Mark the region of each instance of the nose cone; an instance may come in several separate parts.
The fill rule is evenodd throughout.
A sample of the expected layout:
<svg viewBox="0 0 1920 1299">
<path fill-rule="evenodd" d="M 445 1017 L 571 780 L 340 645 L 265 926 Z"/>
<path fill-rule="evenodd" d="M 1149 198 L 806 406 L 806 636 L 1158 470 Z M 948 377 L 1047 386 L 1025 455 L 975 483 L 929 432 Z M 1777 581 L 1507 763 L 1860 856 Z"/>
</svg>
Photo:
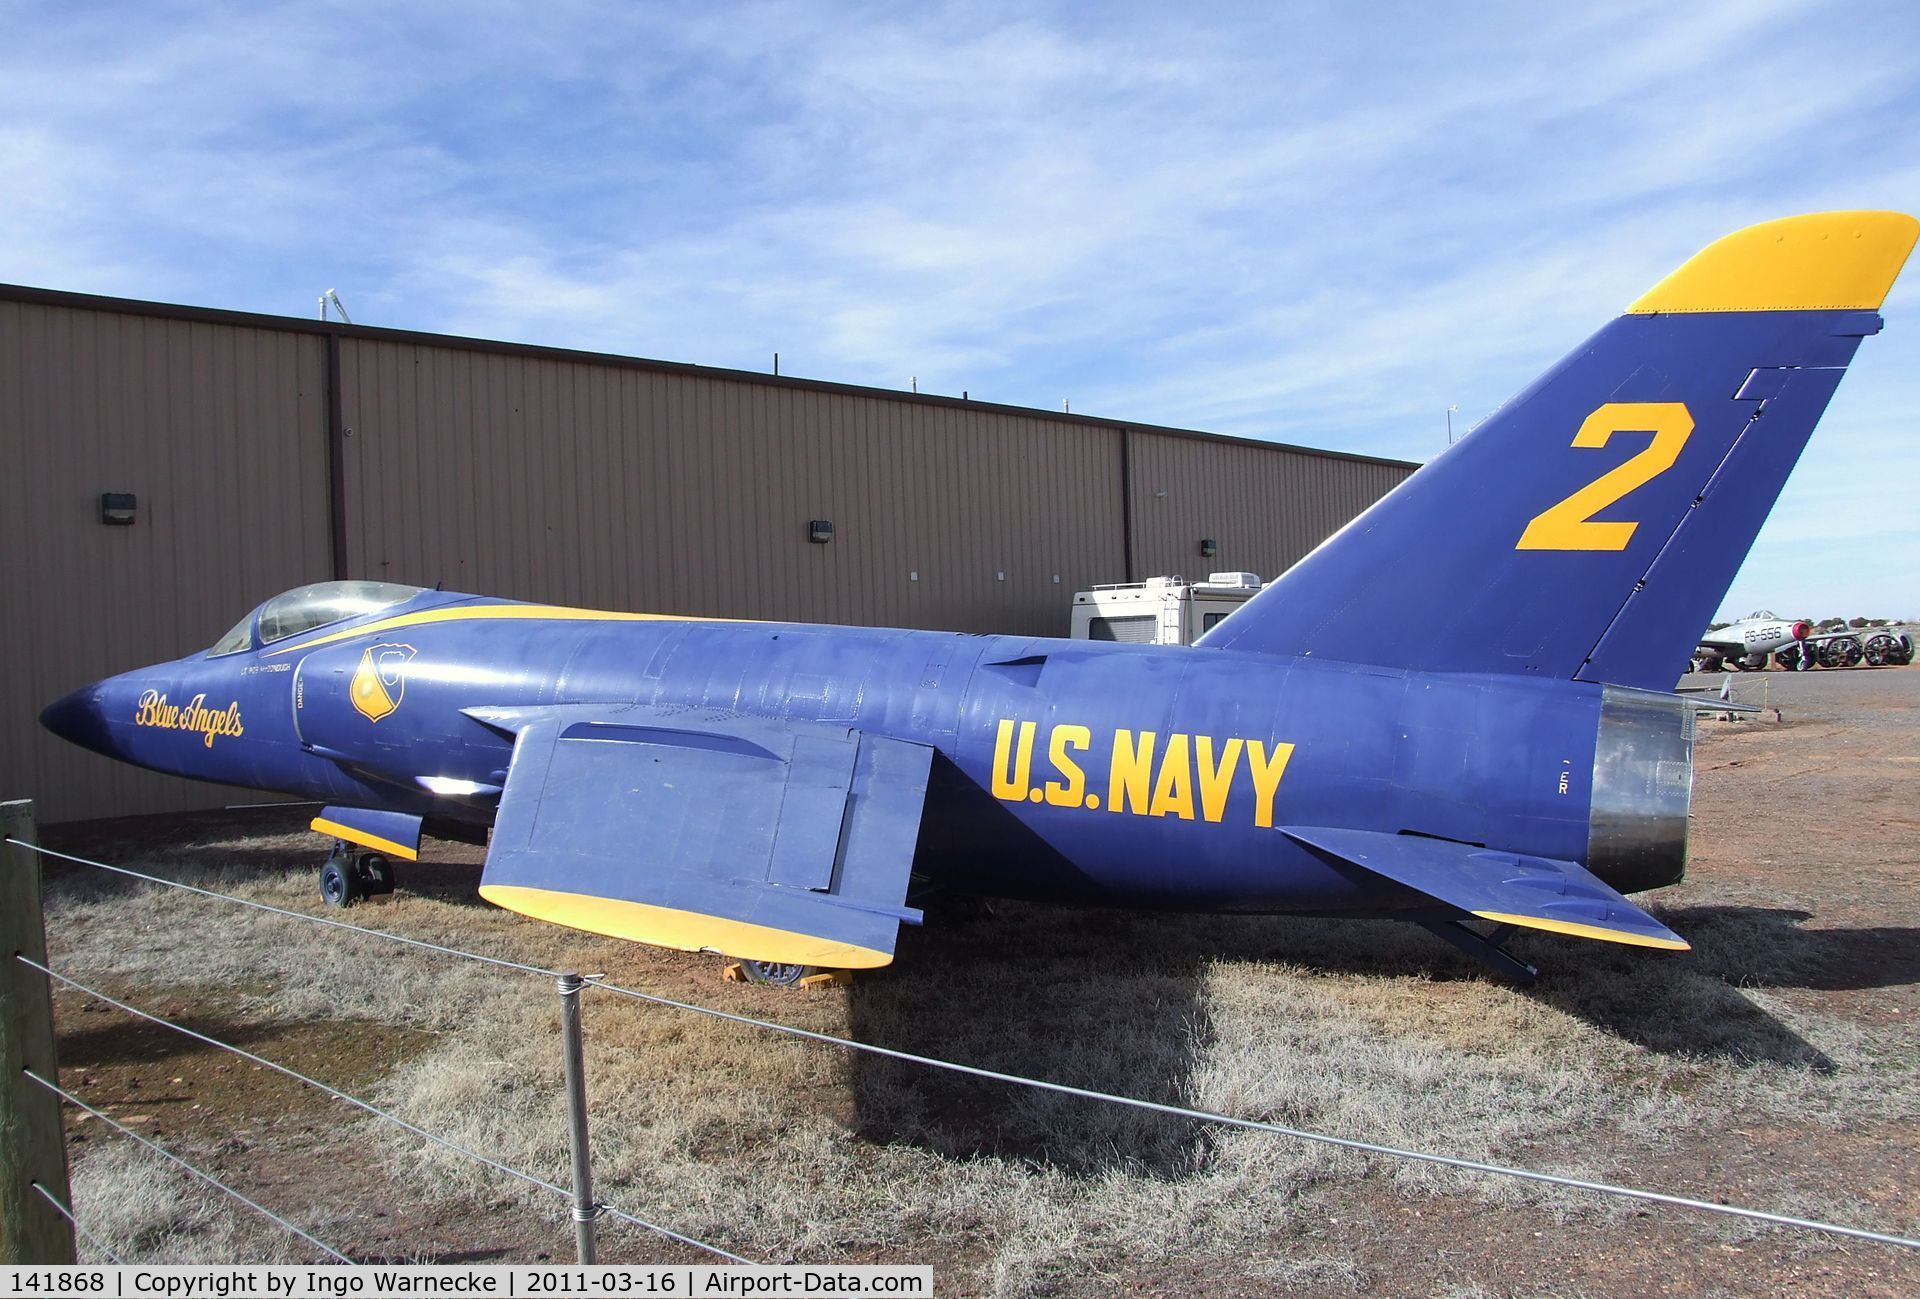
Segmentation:
<svg viewBox="0 0 1920 1299">
<path fill-rule="evenodd" d="M 111 740 L 103 705 L 103 692 L 101 683 L 77 690 L 55 701 L 44 709 L 40 717 L 41 724 L 59 737 L 93 751 L 111 756 Z"/>
</svg>

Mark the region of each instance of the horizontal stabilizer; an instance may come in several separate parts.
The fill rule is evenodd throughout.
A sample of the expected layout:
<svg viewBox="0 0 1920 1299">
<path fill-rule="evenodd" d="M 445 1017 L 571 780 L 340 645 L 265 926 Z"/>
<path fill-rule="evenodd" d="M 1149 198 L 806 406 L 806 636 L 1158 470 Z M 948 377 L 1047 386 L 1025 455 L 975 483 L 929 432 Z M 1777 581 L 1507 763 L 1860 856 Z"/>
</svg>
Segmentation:
<svg viewBox="0 0 1920 1299">
<path fill-rule="evenodd" d="M 388 811 L 327 806 L 310 824 L 311 830 L 369 849 L 409 861 L 417 860 L 423 819 L 416 815 Z"/>
<path fill-rule="evenodd" d="M 1690 950 L 1690 944 L 1577 863 L 1490 850 L 1444 840 L 1350 829 L 1282 826 L 1291 839 L 1319 852 L 1363 868 L 1482 919 L 1587 938 L 1673 950 Z"/>
<path fill-rule="evenodd" d="M 533 917 L 631 940 L 771 962 L 863 969 L 891 962 L 899 922 L 921 919 L 904 904 L 931 759 L 929 748 L 830 725 L 749 718 L 718 712 L 593 705 L 522 711 L 488 724 L 507 724 L 518 736 L 480 889 L 487 900 Z"/>
</svg>

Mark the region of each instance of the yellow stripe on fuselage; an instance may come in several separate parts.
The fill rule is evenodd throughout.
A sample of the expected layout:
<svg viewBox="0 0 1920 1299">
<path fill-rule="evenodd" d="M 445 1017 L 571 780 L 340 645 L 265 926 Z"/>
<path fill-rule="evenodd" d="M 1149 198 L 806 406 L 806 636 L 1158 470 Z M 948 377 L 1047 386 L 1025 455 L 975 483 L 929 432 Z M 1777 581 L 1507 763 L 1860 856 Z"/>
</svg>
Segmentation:
<svg viewBox="0 0 1920 1299">
<path fill-rule="evenodd" d="M 1681 939 L 1669 939 L 1596 925 L 1524 915 L 1475 910 L 1474 915 L 1487 920 L 1586 938 L 1661 949 L 1681 951 L 1691 950 L 1691 944 Z"/>
<path fill-rule="evenodd" d="M 315 817 L 309 827 L 314 831 L 396 856 L 408 861 L 416 861 L 418 857 L 417 851 L 402 844 L 323 817 Z"/>
<path fill-rule="evenodd" d="M 460 605 L 403 614 L 336 631 L 287 645 L 275 646 L 266 651 L 269 656 L 300 651 L 347 639 L 429 624 L 475 620 L 628 621 L 731 622 L 740 620 L 682 615 L 604 611 L 530 604 L 501 604 L 497 605 Z"/>
<path fill-rule="evenodd" d="M 713 952 L 756 961 L 850 969 L 880 967 L 891 963 L 893 954 L 811 935 L 679 909 L 589 895 L 521 886 L 482 884 L 479 894 L 489 902 L 540 920 L 610 936 L 680 950 Z"/>
</svg>

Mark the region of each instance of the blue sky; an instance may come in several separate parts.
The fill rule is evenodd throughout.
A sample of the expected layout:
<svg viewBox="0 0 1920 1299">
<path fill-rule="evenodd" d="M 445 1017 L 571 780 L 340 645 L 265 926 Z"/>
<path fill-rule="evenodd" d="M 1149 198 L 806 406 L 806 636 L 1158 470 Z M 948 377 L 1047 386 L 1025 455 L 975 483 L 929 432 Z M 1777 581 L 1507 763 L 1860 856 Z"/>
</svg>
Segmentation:
<svg viewBox="0 0 1920 1299">
<path fill-rule="evenodd" d="M 1444 445 L 1447 407 L 1469 426 L 1707 241 L 1754 220 L 1832 207 L 1920 208 L 1920 7 L 1900 3 L 1055 5 L 233 4 L 0 5 L 0 281 L 295 315 L 336 286 L 357 321 L 764 370 L 778 350 L 784 373 L 980 398 L 1422 460 Z M 1920 267 L 1899 284 L 1726 602 L 1727 613 L 1920 615 Z"/>
</svg>

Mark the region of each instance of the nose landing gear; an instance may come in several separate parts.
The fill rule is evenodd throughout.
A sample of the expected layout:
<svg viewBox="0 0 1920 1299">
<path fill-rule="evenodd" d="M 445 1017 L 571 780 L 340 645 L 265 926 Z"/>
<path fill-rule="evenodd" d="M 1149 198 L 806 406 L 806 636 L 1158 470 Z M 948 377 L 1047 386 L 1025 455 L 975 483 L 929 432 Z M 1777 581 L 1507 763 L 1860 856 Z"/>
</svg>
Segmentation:
<svg viewBox="0 0 1920 1299">
<path fill-rule="evenodd" d="M 392 893 L 394 889 L 393 872 L 388 858 L 383 855 L 337 840 L 319 875 L 319 887 L 323 899 L 330 907 L 347 907 L 373 896 Z"/>
</svg>

